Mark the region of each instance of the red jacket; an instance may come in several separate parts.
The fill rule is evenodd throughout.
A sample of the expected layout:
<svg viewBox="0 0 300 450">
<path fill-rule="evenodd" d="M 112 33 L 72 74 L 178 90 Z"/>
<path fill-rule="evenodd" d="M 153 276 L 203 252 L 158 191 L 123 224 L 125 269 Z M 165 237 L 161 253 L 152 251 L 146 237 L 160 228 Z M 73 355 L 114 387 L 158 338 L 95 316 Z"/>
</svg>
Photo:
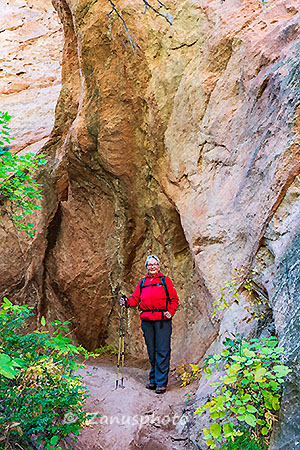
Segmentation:
<svg viewBox="0 0 300 450">
<path fill-rule="evenodd" d="M 140 279 L 131 297 L 126 300 L 126 307 L 134 307 L 139 305 L 140 310 L 142 311 L 140 317 L 143 320 L 161 320 L 162 316 L 162 312 L 157 311 L 153 311 L 153 309 L 160 309 L 164 311 L 169 311 L 172 317 L 175 313 L 178 305 L 178 297 L 176 291 L 170 278 L 166 276 L 165 280 L 170 299 L 166 310 L 167 298 L 163 285 L 145 287 L 149 285 L 161 283 L 160 277 L 164 277 L 160 271 L 156 276 L 152 278 L 147 274 L 141 293 L 140 286 L 141 281 Z M 167 319 L 163 317 L 165 321 Z"/>
</svg>

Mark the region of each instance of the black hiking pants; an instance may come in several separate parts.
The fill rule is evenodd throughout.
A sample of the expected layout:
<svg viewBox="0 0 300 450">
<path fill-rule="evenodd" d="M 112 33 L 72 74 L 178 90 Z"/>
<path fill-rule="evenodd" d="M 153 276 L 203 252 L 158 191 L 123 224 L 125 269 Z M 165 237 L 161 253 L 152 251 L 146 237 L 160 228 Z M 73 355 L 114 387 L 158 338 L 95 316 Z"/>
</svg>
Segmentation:
<svg viewBox="0 0 300 450">
<path fill-rule="evenodd" d="M 168 382 L 169 367 L 170 363 L 171 345 L 172 321 L 171 319 L 162 321 L 158 320 L 152 321 L 141 320 L 141 327 L 144 335 L 151 367 L 149 375 L 149 382 L 158 386 L 167 386 Z"/>
</svg>

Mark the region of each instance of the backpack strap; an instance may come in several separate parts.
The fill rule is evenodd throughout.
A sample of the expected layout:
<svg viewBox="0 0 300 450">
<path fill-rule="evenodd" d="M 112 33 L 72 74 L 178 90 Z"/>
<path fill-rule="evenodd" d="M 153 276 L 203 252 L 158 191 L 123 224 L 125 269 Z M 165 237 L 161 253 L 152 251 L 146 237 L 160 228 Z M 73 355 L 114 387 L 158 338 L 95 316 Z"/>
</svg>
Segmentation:
<svg viewBox="0 0 300 450">
<path fill-rule="evenodd" d="M 165 291 L 166 295 L 166 310 L 167 312 L 169 301 L 170 303 L 170 298 L 166 283 L 165 278 L 165 276 L 162 276 L 160 277 L 161 283 L 152 284 L 145 286 L 144 285 L 146 278 L 147 277 L 142 278 L 140 282 L 140 294 L 144 287 L 156 286 L 160 286 L 162 285 Z M 161 311 L 162 313 L 162 314 L 160 326 L 161 328 L 163 323 L 164 317 L 164 311 L 162 310 L 157 310 L 153 309 L 152 312 L 155 311 Z"/>
<path fill-rule="evenodd" d="M 165 291 L 167 300 L 166 305 L 166 310 L 167 310 L 169 302 L 170 302 L 170 298 L 166 283 L 165 278 L 165 276 L 163 276 L 159 277 L 162 283 L 151 284 L 144 286 L 146 278 L 147 277 L 142 278 L 140 282 L 140 294 L 142 290 L 142 289 L 147 287 L 154 286 L 158 286 L 162 285 Z"/>
<path fill-rule="evenodd" d="M 166 310 L 168 309 L 168 305 L 170 301 L 170 298 L 166 283 L 165 278 L 165 276 L 161 276 L 163 277 L 159 277 L 161 278 L 161 282 L 164 288 L 166 295 L 167 299 L 166 304 Z"/>
<path fill-rule="evenodd" d="M 140 292 L 141 292 L 143 288 L 145 283 L 146 277 L 145 277 L 141 279 L 140 282 Z"/>
</svg>

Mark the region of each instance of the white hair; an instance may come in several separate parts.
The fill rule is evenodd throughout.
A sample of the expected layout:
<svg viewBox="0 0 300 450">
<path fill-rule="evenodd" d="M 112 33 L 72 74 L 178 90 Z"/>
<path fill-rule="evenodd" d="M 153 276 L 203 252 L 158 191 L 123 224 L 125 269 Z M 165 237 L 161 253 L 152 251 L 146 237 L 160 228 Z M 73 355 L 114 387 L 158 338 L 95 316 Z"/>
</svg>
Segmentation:
<svg viewBox="0 0 300 450">
<path fill-rule="evenodd" d="M 145 265 L 146 269 L 148 264 L 150 260 L 151 259 L 155 259 L 158 263 L 160 267 L 160 259 L 155 255 L 149 255 L 146 260 L 145 263 Z"/>
</svg>

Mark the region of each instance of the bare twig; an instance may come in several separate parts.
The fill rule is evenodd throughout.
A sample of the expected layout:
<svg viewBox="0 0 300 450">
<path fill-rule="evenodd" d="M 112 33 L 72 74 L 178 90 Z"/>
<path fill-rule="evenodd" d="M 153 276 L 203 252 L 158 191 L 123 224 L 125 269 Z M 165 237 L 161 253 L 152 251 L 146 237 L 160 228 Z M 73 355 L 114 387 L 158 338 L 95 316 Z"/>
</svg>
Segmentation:
<svg viewBox="0 0 300 450">
<path fill-rule="evenodd" d="M 147 0 L 143 0 L 143 2 L 145 5 L 145 9 L 144 13 L 146 13 L 147 10 L 150 9 L 156 13 L 158 15 L 162 17 L 171 25 L 173 24 L 171 14 L 167 13 L 162 13 L 156 8 L 151 5 Z M 166 9 L 168 8 L 159 0 L 157 0 L 157 2 L 159 5 L 159 7 L 163 7 Z"/>
<path fill-rule="evenodd" d="M 114 40 L 114 37 L 112 31 L 112 26 L 110 22 L 111 18 L 112 18 L 114 13 L 121 21 L 123 25 L 127 38 L 132 49 L 135 55 L 139 49 L 132 34 L 127 26 L 126 22 L 112 0 L 108 0 L 109 4 L 110 4 L 111 8 L 110 12 L 106 14 L 108 21 L 108 25 L 110 34 Z M 163 13 L 158 9 L 162 7 L 166 9 L 168 8 L 160 0 L 156 0 L 158 6 L 156 7 L 150 4 L 148 0 L 142 0 L 145 6 L 144 15 L 148 9 L 152 10 L 154 12 L 158 15 L 162 17 L 171 25 L 173 19 L 171 14 L 167 12 Z M 121 38 L 122 43 L 127 50 L 126 44 L 122 38 L 120 31 L 118 33 Z"/>
<path fill-rule="evenodd" d="M 112 8 L 110 12 L 105 15 L 109 18 L 108 19 L 109 21 L 111 17 L 114 12 L 121 21 L 123 25 L 129 42 L 134 53 L 135 54 L 138 49 L 138 48 L 130 31 L 127 26 L 125 21 L 122 16 L 117 9 L 115 5 L 112 0 L 108 0 Z M 111 26 L 109 26 L 110 32 L 112 37 L 114 38 L 111 30 Z M 122 39 L 123 46 L 124 45 L 127 49 L 126 45 Z M 118 34 L 120 35 L 120 31 Z"/>
</svg>

